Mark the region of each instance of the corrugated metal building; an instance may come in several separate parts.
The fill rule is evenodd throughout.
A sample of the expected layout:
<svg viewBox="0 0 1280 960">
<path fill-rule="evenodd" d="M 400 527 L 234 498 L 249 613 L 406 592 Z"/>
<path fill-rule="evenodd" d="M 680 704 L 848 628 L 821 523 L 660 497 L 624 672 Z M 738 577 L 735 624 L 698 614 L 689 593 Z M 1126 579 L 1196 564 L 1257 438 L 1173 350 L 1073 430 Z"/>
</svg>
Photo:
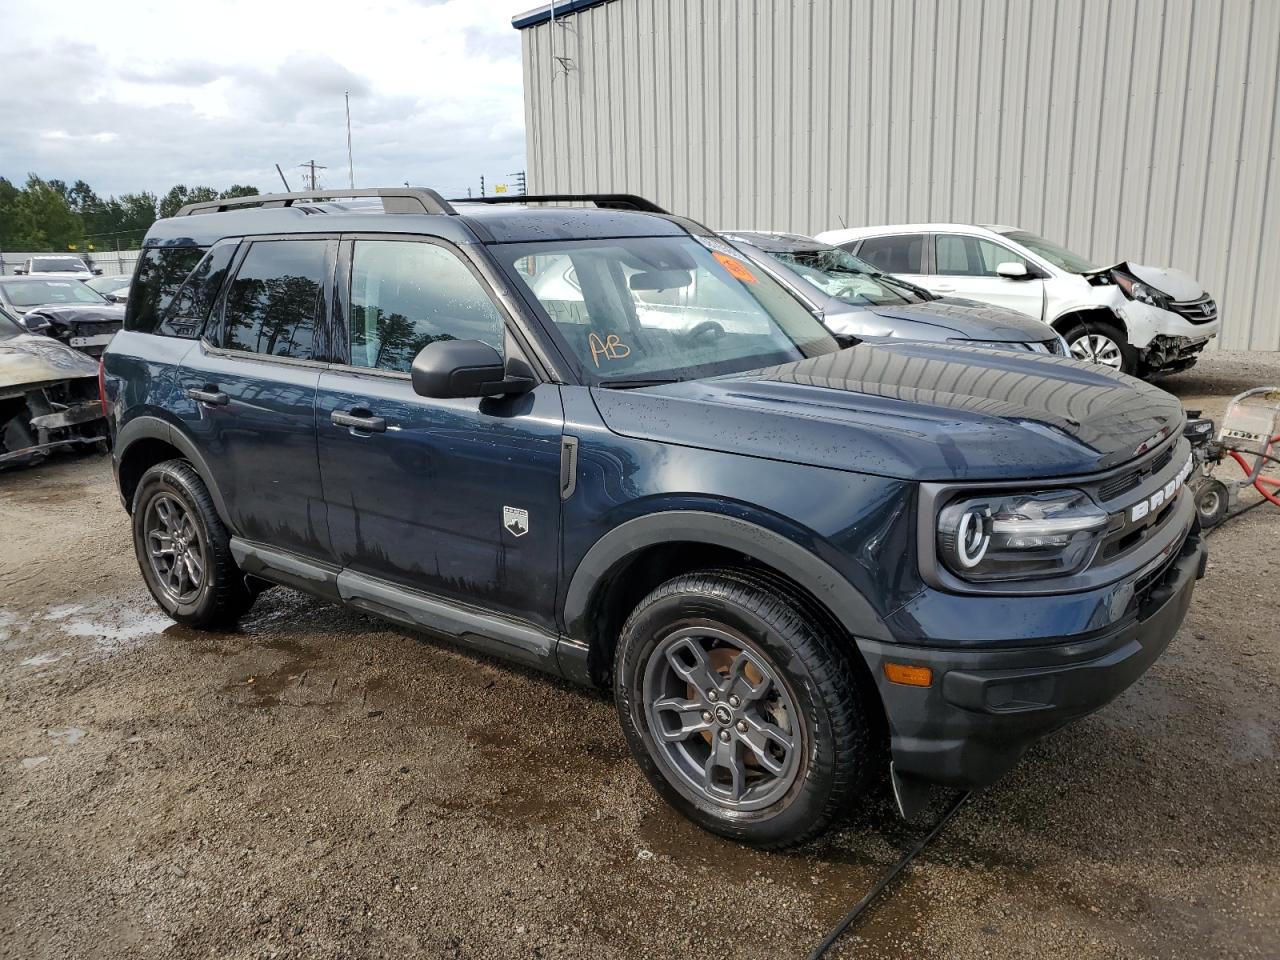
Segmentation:
<svg viewBox="0 0 1280 960">
<path fill-rule="evenodd" d="M 631 191 L 718 228 L 768 228 L 811 233 L 847 224 L 953 221 L 1015 224 L 1056 240 L 1102 264 L 1122 259 L 1184 269 L 1218 297 L 1224 322 L 1221 347 L 1280 350 L 1280 163 L 1277 159 L 1277 104 L 1280 85 L 1280 1 L 1271 0 L 562 0 L 513 19 L 523 36 L 529 191 Z"/>
</svg>

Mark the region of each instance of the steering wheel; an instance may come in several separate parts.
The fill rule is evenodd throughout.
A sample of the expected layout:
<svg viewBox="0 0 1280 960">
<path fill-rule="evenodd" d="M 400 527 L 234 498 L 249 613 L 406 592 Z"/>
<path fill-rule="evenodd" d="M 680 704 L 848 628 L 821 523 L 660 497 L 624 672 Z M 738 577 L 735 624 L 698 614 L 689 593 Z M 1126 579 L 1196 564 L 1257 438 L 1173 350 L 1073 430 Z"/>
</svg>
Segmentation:
<svg viewBox="0 0 1280 960">
<path fill-rule="evenodd" d="M 721 324 L 712 320 L 706 320 L 696 324 L 689 330 L 683 334 L 683 339 L 690 341 L 707 335 L 711 335 L 715 339 L 722 337 L 725 332 Z"/>
</svg>

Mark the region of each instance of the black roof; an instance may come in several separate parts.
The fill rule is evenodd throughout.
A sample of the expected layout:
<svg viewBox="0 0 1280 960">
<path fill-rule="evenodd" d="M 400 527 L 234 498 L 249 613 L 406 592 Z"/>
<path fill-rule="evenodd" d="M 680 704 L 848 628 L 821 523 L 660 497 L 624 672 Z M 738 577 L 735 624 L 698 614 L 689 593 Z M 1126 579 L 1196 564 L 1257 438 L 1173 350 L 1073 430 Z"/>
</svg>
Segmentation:
<svg viewBox="0 0 1280 960">
<path fill-rule="evenodd" d="M 143 246 L 199 245 L 205 247 L 225 237 L 281 234 L 374 232 L 434 236 L 460 244 L 520 242 L 555 239 L 583 239 L 646 236 L 680 236 L 691 232 L 704 233 L 705 229 L 680 217 L 643 211 L 583 206 L 526 206 L 518 204 L 489 205 L 481 202 L 451 201 L 455 215 L 418 213 L 386 213 L 381 200 L 359 197 L 353 200 L 300 202 L 285 206 L 240 207 L 218 212 L 204 212 L 155 221 Z"/>
<path fill-rule="evenodd" d="M 738 239 L 768 253 L 796 253 L 836 249 L 831 245 L 803 235 L 770 232 L 733 230 L 721 232 L 723 236 L 731 240 Z"/>
</svg>

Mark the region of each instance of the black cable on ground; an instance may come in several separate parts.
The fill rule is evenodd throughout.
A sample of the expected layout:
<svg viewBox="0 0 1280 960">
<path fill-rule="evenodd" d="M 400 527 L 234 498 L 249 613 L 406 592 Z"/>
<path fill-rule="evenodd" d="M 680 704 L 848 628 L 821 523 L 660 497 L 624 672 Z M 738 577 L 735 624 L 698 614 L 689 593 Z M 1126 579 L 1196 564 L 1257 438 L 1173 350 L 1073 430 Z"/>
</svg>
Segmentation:
<svg viewBox="0 0 1280 960">
<path fill-rule="evenodd" d="M 971 795 L 971 790 L 960 795 L 926 834 L 878 880 L 876 884 L 810 953 L 808 960 L 821 960 L 847 930 L 885 889 L 943 829 L 955 816 Z"/>
</svg>

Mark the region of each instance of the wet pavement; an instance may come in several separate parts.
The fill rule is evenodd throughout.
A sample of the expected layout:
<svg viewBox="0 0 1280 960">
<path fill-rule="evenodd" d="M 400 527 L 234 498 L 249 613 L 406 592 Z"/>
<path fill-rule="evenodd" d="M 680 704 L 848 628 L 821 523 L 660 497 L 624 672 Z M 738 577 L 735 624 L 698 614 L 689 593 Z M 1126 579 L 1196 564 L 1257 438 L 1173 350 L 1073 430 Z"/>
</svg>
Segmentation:
<svg viewBox="0 0 1280 960">
<path fill-rule="evenodd" d="M 106 459 L 63 457 L 28 471 L 0 474 L 0 957 L 801 957 L 921 831 L 896 820 L 882 788 L 828 838 L 795 852 L 763 854 L 705 835 L 660 803 L 631 762 L 607 698 L 489 660 L 280 588 L 264 594 L 236 633 L 202 633 L 175 625 L 157 611 L 141 583 Z M 1211 538 L 1212 562 L 1179 638 L 1143 680 L 1108 707 L 1034 748 L 1011 776 L 977 797 L 832 955 L 838 957 L 1274 957 L 1280 954 L 1280 614 L 1275 594 L 1280 560 L 1280 511 L 1261 508 L 1229 524 Z M 1216 357 L 1163 385 L 1216 415 L 1233 392 L 1280 378 L 1280 355 Z"/>
</svg>

